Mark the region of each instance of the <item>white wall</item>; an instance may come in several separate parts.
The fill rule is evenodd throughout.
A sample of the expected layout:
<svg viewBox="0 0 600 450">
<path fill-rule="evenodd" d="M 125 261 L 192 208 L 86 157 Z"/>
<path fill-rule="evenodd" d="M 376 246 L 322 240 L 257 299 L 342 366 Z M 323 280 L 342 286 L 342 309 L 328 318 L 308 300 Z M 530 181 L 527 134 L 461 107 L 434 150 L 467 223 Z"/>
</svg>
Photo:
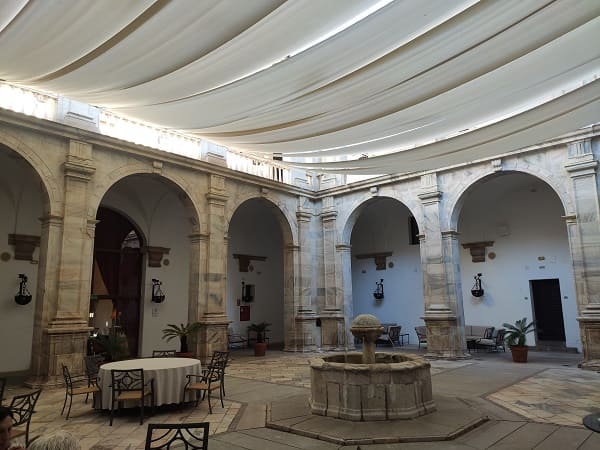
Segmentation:
<svg viewBox="0 0 600 450">
<path fill-rule="evenodd" d="M 399 202 L 389 199 L 380 199 L 364 208 L 354 226 L 351 237 L 352 255 L 352 289 L 354 317 L 360 314 L 372 314 L 378 317 L 381 322 L 395 322 L 402 327 L 402 333 L 409 333 L 411 341 L 416 339 L 413 327 L 424 324 L 420 317 L 424 314 L 422 279 L 419 245 L 409 245 L 409 210 Z M 392 251 L 392 256 L 387 258 L 387 263 L 393 263 L 393 268 L 386 267 L 386 270 L 376 270 L 374 259 L 357 259 L 355 255 Z M 380 278 L 384 279 L 384 298 L 379 304 L 374 300 L 373 293 Z"/>
<path fill-rule="evenodd" d="M 162 267 L 155 268 L 147 266 L 147 258 L 144 258 L 142 297 L 142 305 L 140 330 L 141 356 L 150 356 L 154 349 L 179 349 L 180 345 L 178 341 L 174 340 L 168 343 L 162 339 L 162 329 L 169 323 L 188 323 L 188 290 L 190 250 L 188 237 L 191 231 L 177 188 L 148 176 L 136 176 L 124 179 L 111 188 L 102 200 L 102 206 L 110 207 L 125 215 L 138 226 L 147 245 L 170 248 L 170 253 L 164 256 Z M 162 304 L 151 303 L 152 278 L 156 278 L 163 282 L 161 287 L 166 297 Z M 164 264 L 164 259 L 169 261 L 168 265 Z"/>
<path fill-rule="evenodd" d="M 8 235 L 13 233 L 41 236 L 41 225 L 39 219 L 44 215 L 41 183 L 33 170 L 25 161 L 13 154 L 0 149 L 0 254 L 8 253 L 11 258 L 7 261 L 0 260 L 0 343 L 0 372 L 12 372 L 28 370 L 30 366 L 35 306 L 38 300 L 36 291 L 38 275 L 39 247 L 35 250 L 32 261 L 14 260 L 14 246 L 8 244 Z M 20 272 L 28 276 L 28 289 L 33 297 L 29 304 L 22 306 L 15 303 L 14 296 L 18 293 Z"/>
<path fill-rule="evenodd" d="M 247 332 L 246 328 L 250 323 L 265 322 L 271 323 L 269 336 L 271 344 L 283 342 L 284 332 L 283 327 L 284 319 L 283 274 L 283 243 L 281 227 L 275 216 L 275 211 L 262 200 L 251 200 L 242 204 L 235 212 L 230 223 L 228 233 L 229 239 L 227 269 L 227 316 L 233 322 L 229 325 L 233 330 L 245 336 Z M 241 297 L 242 280 L 246 283 L 255 285 L 255 302 L 249 303 L 251 310 L 249 322 L 240 322 L 239 309 L 237 305 L 237 299 Z M 240 272 L 238 259 L 233 259 L 233 254 L 246 254 L 266 257 L 266 261 L 251 261 L 254 271 Z"/>
<path fill-rule="evenodd" d="M 461 248 L 461 258 L 460 262 L 465 320 L 467 324 L 501 327 L 504 322 L 513 323 L 518 319 L 525 317 L 532 319 L 532 304 L 529 280 L 559 278 L 567 347 L 581 348 L 576 310 L 573 274 L 566 226 L 561 216 L 565 214 L 557 196 L 548 185 L 531 176 L 520 174 L 511 174 L 485 181 L 473 187 L 466 200 L 460 216 L 458 229 L 460 243 L 494 240 L 493 246 L 486 249 L 486 255 L 493 251 L 497 256 L 491 260 L 488 255 L 485 262 L 473 263 L 469 250 Z M 481 299 L 475 299 L 470 292 L 474 282 L 473 277 L 477 273 L 482 273 L 482 284 L 485 294 Z M 528 345 L 535 345 L 535 336 L 531 333 L 528 337 Z"/>
</svg>

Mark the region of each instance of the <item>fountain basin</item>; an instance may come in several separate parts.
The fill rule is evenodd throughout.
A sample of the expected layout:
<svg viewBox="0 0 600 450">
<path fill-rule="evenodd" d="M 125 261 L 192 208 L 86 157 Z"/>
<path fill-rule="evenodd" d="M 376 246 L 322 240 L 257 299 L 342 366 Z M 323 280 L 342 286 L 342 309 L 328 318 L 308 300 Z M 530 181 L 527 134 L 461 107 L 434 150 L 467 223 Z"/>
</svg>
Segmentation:
<svg viewBox="0 0 600 450">
<path fill-rule="evenodd" d="M 375 364 L 362 364 L 362 353 L 352 353 L 311 359 L 311 390 L 310 407 L 312 413 L 320 415 L 355 421 L 370 421 L 414 418 L 435 411 L 435 404 L 432 398 L 430 364 L 422 358 L 414 355 L 398 353 L 375 353 Z"/>
</svg>

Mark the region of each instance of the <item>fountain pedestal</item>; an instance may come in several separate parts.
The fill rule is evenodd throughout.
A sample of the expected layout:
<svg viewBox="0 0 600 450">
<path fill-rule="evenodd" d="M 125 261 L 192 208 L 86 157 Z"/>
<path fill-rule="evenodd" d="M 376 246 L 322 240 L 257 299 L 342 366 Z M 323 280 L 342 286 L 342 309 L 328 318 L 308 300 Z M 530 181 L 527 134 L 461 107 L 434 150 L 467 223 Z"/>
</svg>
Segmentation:
<svg viewBox="0 0 600 450">
<path fill-rule="evenodd" d="M 368 315 L 360 315 L 353 321 L 351 331 L 355 336 L 363 339 L 363 353 L 352 353 L 312 359 L 310 363 L 311 369 L 311 392 L 310 405 L 312 413 L 320 415 L 355 421 L 406 419 L 417 417 L 435 411 L 435 405 L 433 401 L 430 371 L 430 364 L 421 357 L 399 353 L 374 353 L 375 340 L 380 336 L 383 329 L 376 317 Z"/>
</svg>

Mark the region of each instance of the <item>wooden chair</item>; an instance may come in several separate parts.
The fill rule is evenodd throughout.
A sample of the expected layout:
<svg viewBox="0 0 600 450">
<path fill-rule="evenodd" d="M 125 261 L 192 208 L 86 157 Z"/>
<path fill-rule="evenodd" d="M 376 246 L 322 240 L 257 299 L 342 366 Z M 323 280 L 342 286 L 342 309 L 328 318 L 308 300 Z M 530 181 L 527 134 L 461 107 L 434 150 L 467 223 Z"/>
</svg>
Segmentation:
<svg viewBox="0 0 600 450">
<path fill-rule="evenodd" d="M 506 330 L 502 328 L 495 331 L 497 332 L 491 337 L 489 338 L 483 338 L 476 341 L 476 348 L 481 348 L 486 349 L 489 351 L 498 351 L 501 347 L 505 353 L 505 345 L 504 338 Z"/>
<path fill-rule="evenodd" d="M 145 450 L 178 448 L 189 449 L 199 449 L 203 450 L 208 448 L 209 422 L 203 422 L 201 423 L 163 424 L 148 424 L 145 447 Z"/>
<path fill-rule="evenodd" d="M 177 350 L 153 350 L 152 356 L 153 358 L 164 357 L 176 357 Z"/>
<path fill-rule="evenodd" d="M 67 411 L 66 420 L 68 420 L 72 404 L 72 399 L 74 395 L 86 395 L 86 403 L 90 392 L 95 400 L 95 394 L 101 391 L 94 379 L 91 385 L 88 376 L 75 378 L 72 377 L 67 366 L 62 365 L 63 379 L 64 377 L 66 391 L 65 392 L 65 397 L 61 414 L 63 415 L 67 402 L 68 397 L 69 399 L 69 406 Z M 77 386 L 78 383 L 83 383 L 86 382 L 87 386 Z"/>
<path fill-rule="evenodd" d="M 231 330 L 228 330 L 228 348 L 246 348 L 248 345 L 248 339 L 239 334 L 231 332 Z"/>
<path fill-rule="evenodd" d="M 224 408 L 223 397 L 223 391 L 221 388 L 221 381 L 224 376 L 224 367 L 218 365 L 208 366 L 204 372 L 199 375 L 193 374 L 185 375 L 188 380 L 184 388 L 184 394 L 183 402 L 185 402 L 185 395 L 187 390 L 196 391 L 196 399 L 195 406 L 198 407 L 200 396 L 201 393 L 203 400 L 207 394 L 208 396 L 209 413 L 212 414 L 211 395 L 211 391 L 218 389 L 219 391 L 221 404 Z"/>
<path fill-rule="evenodd" d="M 38 400 L 41 393 L 41 389 L 29 393 L 14 396 L 9 407 L 13 417 L 14 422 L 13 425 L 12 438 L 25 435 L 25 442 L 26 448 L 29 444 L 29 431 L 31 419 L 34 412 L 34 408 Z M 24 425 L 26 429 L 16 429 L 15 427 L 23 426 Z"/>
<path fill-rule="evenodd" d="M 418 347 L 420 348 L 422 343 L 423 344 L 427 344 L 426 327 L 427 326 L 418 326 L 414 328 L 417 335 L 418 343 Z"/>
<path fill-rule="evenodd" d="M 376 344 L 381 343 L 391 344 L 393 348 L 397 342 L 398 345 L 400 336 L 401 326 L 395 325 L 389 325 L 386 332 L 385 330 L 376 341 Z"/>
<path fill-rule="evenodd" d="M 140 408 L 140 426 L 143 422 L 144 414 L 144 402 L 146 397 L 150 397 L 151 401 L 151 408 L 154 409 L 154 380 L 152 379 L 145 383 L 144 373 L 144 369 L 116 370 L 111 371 L 111 387 L 112 389 L 111 398 L 110 425 L 112 426 L 115 402 L 120 407 L 124 401 L 138 401 Z"/>
<path fill-rule="evenodd" d="M 224 377 L 225 369 L 227 365 L 229 356 L 229 352 L 218 351 L 214 351 L 212 355 L 211 360 L 207 365 L 203 372 L 209 368 L 213 366 L 217 366 L 223 369 L 221 372 L 222 378 L 220 381 L 221 391 L 223 396 L 225 396 Z"/>
</svg>

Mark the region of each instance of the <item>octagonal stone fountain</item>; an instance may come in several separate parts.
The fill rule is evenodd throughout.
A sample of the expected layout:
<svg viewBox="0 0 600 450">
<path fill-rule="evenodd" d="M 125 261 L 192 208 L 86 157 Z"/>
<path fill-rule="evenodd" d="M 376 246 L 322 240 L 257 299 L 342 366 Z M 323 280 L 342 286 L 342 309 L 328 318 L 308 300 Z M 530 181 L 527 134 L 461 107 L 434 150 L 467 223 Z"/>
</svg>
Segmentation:
<svg viewBox="0 0 600 450">
<path fill-rule="evenodd" d="M 409 419 L 430 413 L 436 410 L 432 397 L 430 364 L 421 357 L 403 353 L 375 353 L 375 342 L 384 330 L 379 321 L 374 315 L 363 314 L 356 317 L 352 323 L 350 331 L 363 342 L 363 351 L 312 359 L 310 363 L 311 369 L 311 388 L 310 407 L 313 414 L 355 421 Z"/>
</svg>

